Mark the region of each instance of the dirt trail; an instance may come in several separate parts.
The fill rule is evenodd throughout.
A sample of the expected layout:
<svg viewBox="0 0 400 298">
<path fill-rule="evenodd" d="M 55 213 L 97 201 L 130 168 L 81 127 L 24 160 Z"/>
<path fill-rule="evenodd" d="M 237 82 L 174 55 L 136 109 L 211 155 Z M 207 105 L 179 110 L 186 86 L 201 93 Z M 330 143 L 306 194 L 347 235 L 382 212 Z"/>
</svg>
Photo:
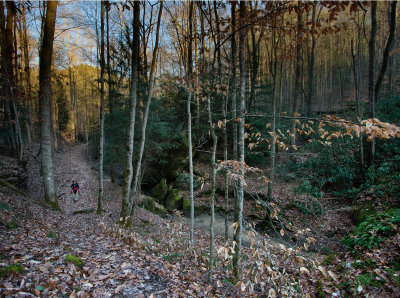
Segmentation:
<svg viewBox="0 0 400 298">
<path fill-rule="evenodd" d="M 100 222 L 112 226 L 116 221 L 121 202 L 120 189 L 109 181 L 104 181 L 105 192 L 103 205 L 105 210 L 103 217 L 98 216 L 93 212 L 89 214 L 73 214 L 78 210 L 97 209 L 97 171 L 86 161 L 86 145 L 76 145 L 56 153 L 54 158 L 56 190 L 62 212 L 56 212 L 43 206 L 42 176 L 38 175 L 40 168 L 39 159 L 32 157 L 28 162 L 29 177 L 27 197 L 19 199 L 7 198 L 3 201 L 12 206 L 13 217 L 24 212 L 29 218 L 29 229 L 25 228 L 25 232 L 0 228 L 0 252 L 13 262 L 20 262 L 26 269 L 23 284 L 13 279 L 0 285 L 0 293 L 8 293 L 13 296 L 20 292 L 29 291 L 37 286 L 43 288 L 41 295 L 45 296 L 62 295 L 75 293 L 72 297 L 86 297 L 89 293 L 93 296 L 112 296 L 116 295 L 133 296 L 155 294 L 162 297 L 167 295 L 169 281 L 157 275 L 156 266 L 157 256 L 152 256 L 147 261 L 141 254 L 129 249 L 120 239 L 105 234 L 99 226 Z M 78 202 L 74 203 L 69 191 L 72 180 L 77 180 L 81 189 L 81 194 Z M 81 270 L 70 263 L 66 263 L 65 258 L 68 253 L 81 258 L 85 264 Z M 48 237 L 51 230 L 55 236 Z M 32 199 L 38 203 L 33 204 Z"/>
</svg>

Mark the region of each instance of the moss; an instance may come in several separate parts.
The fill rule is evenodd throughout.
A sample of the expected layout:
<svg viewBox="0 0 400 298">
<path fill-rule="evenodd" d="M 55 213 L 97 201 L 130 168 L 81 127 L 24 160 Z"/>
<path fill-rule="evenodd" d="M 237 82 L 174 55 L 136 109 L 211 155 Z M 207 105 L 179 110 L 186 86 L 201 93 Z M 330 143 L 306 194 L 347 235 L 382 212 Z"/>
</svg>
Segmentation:
<svg viewBox="0 0 400 298">
<path fill-rule="evenodd" d="M 5 266 L 1 268 L 0 269 L 0 278 L 5 278 L 9 275 L 14 273 L 16 274 L 20 274 L 20 275 L 24 274 L 25 270 L 25 268 L 20 264 L 16 263 L 14 264 L 9 266 Z"/>
<path fill-rule="evenodd" d="M 167 210 L 163 206 L 156 202 L 154 198 L 150 197 L 146 197 L 139 203 L 139 207 L 143 208 L 155 214 L 166 214 L 167 212 Z"/>
<path fill-rule="evenodd" d="M 334 254 L 332 253 L 330 254 L 325 258 L 321 264 L 322 265 L 332 265 L 334 258 Z"/>
<path fill-rule="evenodd" d="M 191 209 L 191 200 L 189 199 L 183 199 L 183 210 L 186 211 L 190 211 Z"/>
<path fill-rule="evenodd" d="M 179 193 L 179 190 L 175 189 L 172 189 L 169 193 L 166 199 L 165 206 L 165 208 L 169 211 L 175 210 L 176 209 L 180 209 L 182 206 L 182 200 Z"/>
<path fill-rule="evenodd" d="M 57 211 L 61 211 L 61 209 L 58 203 L 58 201 L 56 201 L 54 202 L 46 199 L 45 201 L 47 204 L 48 205 L 53 209 Z"/>
<path fill-rule="evenodd" d="M 90 209 L 77 210 L 72 213 L 73 215 L 80 214 L 89 214 L 95 211 L 95 209 L 94 208 L 90 208 Z"/>
<path fill-rule="evenodd" d="M 65 261 L 68 263 L 72 263 L 76 266 L 80 268 L 82 268 L 84 265 L 84 263 L 81 258 L 74 256 L 70 254 L 67 254 L 65 258 Z"/>
<path fill-rule="evenodd" d="M 51 230 L 47 235 L 48 238 L 56 239 L 57 237 L 57 235 L 55 231 Z"/>
<path fill-rule="evenodd" d="M 6 224 L 7 229 L 11 230 L 12 229 L 16 229 L 18 226 L 18 224 L 13 221 L 9 222 Z"/>
<path fill-rule="evenodd" d="M 163 203 L 165 198 L 167 195 L 168 191 L 168 187 L 166 181 L 166 179 L 161 179 L 161 180 L 152 190 L 152 195 L 158 202 Z"/>
</svg>

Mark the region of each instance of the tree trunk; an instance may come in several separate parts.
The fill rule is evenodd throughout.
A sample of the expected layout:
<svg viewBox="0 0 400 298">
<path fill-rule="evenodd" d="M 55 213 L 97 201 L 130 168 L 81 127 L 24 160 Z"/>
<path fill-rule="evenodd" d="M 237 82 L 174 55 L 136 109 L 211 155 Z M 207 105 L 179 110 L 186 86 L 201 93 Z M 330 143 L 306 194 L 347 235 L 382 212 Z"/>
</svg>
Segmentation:
<svg viewBox="0 0 400 298">
<path fill-rule="evenodd" d="M 352 65 L 353 69 L 354 85 L 356 96 L 357 108 L 357 112 L 359 120 L 359 122 L 362 118 L 361 102 L 360 93 L 360 82 L 359 78 L 360 78 L 359 72 L 358 63 L 360 59 L 361 49 L 361 31 L 359 27 L 358 29 L 358 47 L 357 58 L 355 52 L 354 54 L 353 40 L 351 40 L 351 47 Z M 360 159 L 361 169 L 364 169 L 364 158 L 363 141 L 362 134 L 360 134 L 359 142 L 360 148 Z"/>
<path fill-rule="evenodd" d="M 209 123 L 210 130 L 213 143 L 212 152 L 211 165 L 212 169 L 211 176 L 211 184 L 210 207 L 210 211 L 211 215 L 210 222 L 210 245 L 209 266 L 208 279 L 210 283 L 212 282 L 214 261 L 214 225 L 215 211 L 214 207 L 215 203 L 216 178 L 216 158 L 217 138 L 214 127 L 212 122 L 211 103 L 211 91 L 213 87 L 213 83 L 212 82 L 210 89 L 207 100 Z"/>
<path fill-rule="evenodd" d="M 391 2 L 391 6 L 390 21 L 389 35 L 384 51 L 383 56 L 383 60 L 381 66 L 381 67 L 375 86 L 375 95 L 374 100 L 375 98 L 375 104 L 379 99 L 379 91 L 386 71 L 390 53 L 395 41 L 396 17 L 396 10 L 397 0 Z"/>
<path fill-rule="evenodd" d="M 246 13 L 246 1 L 240 1 L 240 26 L 241 28 L 239 32 L 239 56 L 240 78 L 240 107 L 239 116 L 240 120 L 239 129 L 238 142 L 240 169 L 240 178 L 238 187 L 236 208 L 235 213 L 235 219 L 237 226 L 234 235 L 235 246 L 233 260 L 233 268 L 234 278 L 239 279 L 241 255 L 242 229 L 243 203 L 244 172 L 245 160 L 244 156 L 245 152 L 244 126 L 245 122 L 245 99 L 246 75 L 244 51 L 246 31 L 243 27 Z"/>
<path fill-rule="evenodd" d="M 369 73 L 368 79 L 369 85 L 368 89 L 369 103 L 369 114 L 370 118 L 375 118 L 375 81 L 374 77 L 375 67 L 375 45 L 376 41 L 377 21 L 376 16 L 377 6 L 377 2 L 371 2 L 371 28 L 369 46 L 369 54 L 368 75 Z M 370 165 L 374 165 L 375 151 L 375 142 L 373 138 L 370 147 Z"/>
<path fill-rule="evenodd" d="M 25 7 L 26 6 L 22 5 L 22 16 L 21 14 L 22 21 L 22 25 L 23 45 L 24 65 L 24 69 L 26 84 L 28 100 L 27 105 L 27 115 L 29 128 L 29 132 L 27 132 L 28 138 L 28 146 L 34 138 L 34 127 L 32 107 L 32 96 L 31 85 L 29 56 L 28 45 L 27 30 L 26 26 Z"/>
<path fill-rule="evenodd" d="M 114 106 L 114 99 L 112 98 L 113 94 L 112 89 L 111 75 L 110 56 L 109 35 L 109 12 L 111 7 L 109 1 L 105 1 L 106 9 L 106 32 L 107 52 L 107 70 L 108 78 L 108 93 L 109 113 L 111 114 L 113 110 Z"/>
<path fill-rule="evenodd" d="M 235 14 L 236 1 L 231 1 L 231 28 L 232 26 L 231 33 L 232 34 L 231 41 L 231 54 L 232 88 L 232 92 L 231 96 L 232 100 L 232 119 L 236 119 L 237 115 L 236 109 L 237 109 L 236 105 L 237 91 L 236 87 L 237 83 L 236 76 L 236 33 L 235 35 L 236 29 L 236 12 Z M 238 128 L 237 122 L 232 120 L 233 130 L 233 139 L 232 137 L 233 145 L 233 159 L 238 161 L 238 144 L 237 140 Z"/>
<path fill-rule="evenodd" d="M 188 60 L 188 69 L 187 73 L 188 87 L 187 112 L 188 116 L 188 132 L 189 166 L 189 171 L 190 193 L 191 206 L 190 209 L 190 223 L 191 221 L 190 230 L 190 245 L 194 247 L 194 202 L 193 179 L 193 167 L 192 144 L 192 130 L 191 107 L 192 95 L 193 91 L 192 64 L 192 45 L 193 37 L 192 39 L 193 31 L 193 2 L 191 0 L 189 10 L 189 29 Z"/>
<path fill-rule="evenodd" d="M 295 76 L 295 85 L 292 106 L 292 115 L 295 116 L 298 112 L 299 99 L 299 95 L 301 91 L 301 48 L 302 44 L 300 40 L 301 40 L 302 36 L 301 29 L 302 31 L 302 12 L 299 7 L 297 14 L 297 34 L 296 53 Z M 295 131 L 296 125 L 296 119 L 292 120 L 291 135 L 291 145 L 295 145 L 296 143 Z"/>
<path fill-rule="evenodd" d="M 315 59 L 314 55 L 316 43 L 316 39 L 313 31 L 315 27 L 316 8 L 316 4 L 314 2 L 313 6 L 312 17 L 311 37 L 312 41 L 311 46 L 311 52 L 309 56 L 309 61 L 308 82 L 308 87 L 307 108 L 307 116 L 309 117 L 311 116 L 312 108 L 312 101 L 313 87 L 314 67 L 314 63 Z"/>
<path fill-rule="evenodd" d="M 100 94 L 100 98 L 101 102 L 100 107 L 100 129 L 99 152 L 99 184 L 98 199 L 97 210 L 96 212 L 99 216 L 102 212 L 103 188 L 103 168 L 104 156 L 103 158 L 104 150 L 104 92 L 105 94 L 104 87 L 105 59 L 105 44 L 104 39 L 105 33 L 104 26 L 105 8 L 105 4 L 103 0 L 101 3 L 101 29 L 100 27 L 101 33 L 101 38 L 100 61 L 100 81 L 101 85 Z"/>
<path fill-rule="evenodd" d="M 133 35 L 132 58 L 132 75 L 130 91 L 130 124 L 127 143 L 125 167 L 124 173 L 123 196 L 120 219 L 121 218 L 122 223 L 129 225 L 130 221 L 129 216 L 130 212 L 129 207 L 130 195 L 133 173 L 133 168 L 132 164 L 135 124 L 137 97 L 138 72 L 139 62 L 139 44 L 140 10 L 140 1 L 134 1 L 133 20 Z"/>
<path fill-rule="evenodd" d="M 137 162 L 135 176 L 132 190 L 130 196 L 130 202 L 129 206 L 130 210 L 129 214 L 131 219 L 133 214 L 136 197 L 138 189 L 139 180 L 141 173 L 141 166 L 146 138 L 146 131 L 149 112 L 152 96 L 153 86 L 154 82 L 155 68 L 157 62 L 157 58 L 159 41 L 159 33 L 160 29 L 162 12 L 163 8 L 163 3 L 161 0 L 157 24 L 156 33 L 155 45 L 154 46 L 151 65 L 149 78 L 148 82 L 147 99 L 145 110 L 143 117 L 142 127 L 141 132 L 142 133 L 139 152 L 139 157 Z"/>
<path fill-rule="evenodd" d="M 57 1 L 49 1 L 47 4 L 47 11 L 44 26 L 42 43 L 40 57 L 40 63 L 39 76 L 40 88 L 39 92 L 40 110 L 41 134 L 41 163 L 44 185 L 45 201 L 52 207 L 57 210 L 60 210 L 55 190 L 54 180 L 52 147 L 51 128 L 51 116 L 50 112 L 51 100 L 51 69 L 53 49 L 53 44 L 55 28 Z"/>
</svg>

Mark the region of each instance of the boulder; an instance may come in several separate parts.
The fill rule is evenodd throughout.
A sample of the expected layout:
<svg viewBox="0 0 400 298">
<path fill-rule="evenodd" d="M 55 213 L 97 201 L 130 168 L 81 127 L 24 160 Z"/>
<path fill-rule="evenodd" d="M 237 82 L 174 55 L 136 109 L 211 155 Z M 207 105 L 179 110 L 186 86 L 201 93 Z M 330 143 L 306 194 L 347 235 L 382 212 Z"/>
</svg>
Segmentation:
<svg viewBox="0 0 400 298">
<path fill-rule="evenodd" d="M 165 204 L 165 208 L 169 211 L 175 210 L 176 209 L 180 209 L 182 206 L 182 200 L 179 193 L 179 190 L 175 189 L 172 189 L 169 193 L 166 199 Z"/>
<path fill-rule="evenodd" d="M 166 181 L 166 179 L 161 179 L 161 181 L 153 188 L 151 192 L 152 196 L 156 199 L 156 201 L 160 203 L 164 203 L 165 198 L 167 195 L 168 191 L 168 187 Z"/>
<path fill-rule="evenodd" d="M 167 213 L 167 210 L 162 205 L 155 201 L 155 199 L 151 197 L 146 197 L 138 204 L 139 206 L 140 207 L 145 209 L 155 214 L 162 215 Z"/>
</svg>

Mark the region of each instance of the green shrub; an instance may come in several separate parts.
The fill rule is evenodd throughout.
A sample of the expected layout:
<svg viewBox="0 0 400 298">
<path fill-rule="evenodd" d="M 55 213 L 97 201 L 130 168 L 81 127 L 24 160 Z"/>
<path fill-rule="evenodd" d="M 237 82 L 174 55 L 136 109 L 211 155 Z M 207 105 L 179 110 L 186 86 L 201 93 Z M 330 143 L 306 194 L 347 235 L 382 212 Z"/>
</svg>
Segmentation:
<svg viewBox="0 0 400 298">
<path fill-rule="evenodd" d="M 349 248 L 353 250 L 357 248 L 366 249 L 370 249 L 374 247 L 379 247 L 379 244 L 383 241 L 388 237 L 396 233 L 395 225 L 400 223 L 400 209 L 392 209 L 385 212 L 370 216 L 364 221 L 349 235 L 344 238 L 343 243 Z"/>
<path fill-rule="evenodd" d="M 375 272 L 371 273 L 367 273 L 359 275 L 356 278 L 359 283 L 360 284 L 364 286 L 380 287 L 386 282 L 382 279 L 379 279 L 376 274 Z"/>
<path fill-rule="evenodd" d="M 317 153 L 316 157 L 311 157 L 300 163 L 293 161 L 288 165 L 288 170 L 294 171 L 296 177 L 301 177 L 305 182 L 299 189 L 299 191 L 307 192 L 316 197 L 320 196 L 320 190 L 324 189 L 337 195 L 347 195 L 348 190 L 352 189 L 356 183 L 359 176 L 359 165 L 353 153 L 357 147 L 357 143 L 347 137 L 343 139 L 334 140 L 330 146 L 320 144 L 319 142 L 314 142 L 306 145 L 305 150 Z"/>
<path fill-rule="evenodd" d="M 322 193 L 321 193 L 319 188 L 312 185 L 310 181 L 308 180 L 304 181 L 299 185 L 292 188 L 295 195 L 300 194 L 308 194 L 316 198 L 320 198 L 322 197 Z"/>
</svg>

